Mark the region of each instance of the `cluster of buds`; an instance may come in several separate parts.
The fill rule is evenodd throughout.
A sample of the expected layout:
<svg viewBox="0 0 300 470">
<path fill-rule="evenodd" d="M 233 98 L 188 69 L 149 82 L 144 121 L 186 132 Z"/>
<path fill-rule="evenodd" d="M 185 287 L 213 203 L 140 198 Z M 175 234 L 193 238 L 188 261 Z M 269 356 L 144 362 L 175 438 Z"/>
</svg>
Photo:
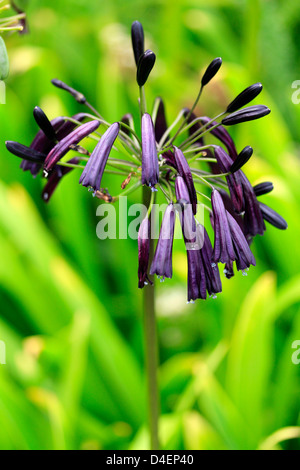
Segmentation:
<svg viewBox="0 0 300 470">
<path fill-rule="evenodd" d="M 140 93 L 141 137 L 135 130 L 133 117 L 128 113 L 116 123 L 108 123 L 94 108 L 83 94 L 56 79 L 52 81 L 55 86 L 69 93 L 81 104 L 89 108 L 88 114 L 83 112 L 71 117 L 58 117 L 50 121 L 40 108 L 35 108 L 34 117 L 40 129 L 29 148 L 16 142 L 6 142 L 7 150 L 23 159 L 20 167 L 35 176 L 41 171 L 48 180 L 42 194 L 43 199 L 48 202 L 57 185 L 64 175 L 73 169 L 82 170 L 79 183 L 92 191 L 93 195 L 107 202 L 115 201 L 121 196 L 134 191 L 142 185 L 149 187 L 152 191 L 147 214 L 140 226 L 138 237 L 139 258 L 138 279 L 139 289 L 151 282 L 149 276 L 156 274 L 162 280 L 172 277 L 172 251 L 176 214 L 180 213 L 180 221 L 187 253 L 188 275 L 188 302 L 213 297 L 223 290 L 218 266 L 223 263 L 225 276 L 230 279 L 234 274 L 234 266 L 245 275 L 250 265 L 255 265 L 255 259 L 250 248 L 253 238 L 266 230 L 265 221 L 280 229 L 286 229 L 287 225 L 283 218 L 257 199 L 273 189 L 272 183 L 266 182 L 253 187 L 241 169 L 253 155 L 253 149 L 248 145 L 239 153 L 227 129 L 233 125 L 261 118 L 271 112 L 265 105 L 246 106 L 262 92 L 262 85 L 257 83 L 245 89 L 216 118 L 197 117 L 194 113 L 204 88 L 209 84 L 222 65 L 221 58 L 215 58 L 207 68 L 202 78 L 198 95 L 192 108 L 181 110 L 173 123 L 168 127 L 163 100 L 159 97 L 155 100 L 151 115 L 147 111 L 145 86 L 156 60 L 154 52 L 144 49 L 144 33 L 142 25 L 136 21 L 131 28 L 133 51 L 136 64 L 136 78 Z M 158 189 L 163 193 L 167 203 L 153 260 L 150 259 L 151 226 L 150 216 Z M 121 185 L 122 192 L 113 198 L 100 186 L 104 172 L 126 176 Z M 214 235 L 213 245 L 203 223 L 199 223 L 196 217 L 200 207 L 208 211 Z M 91 154 L 79 143 L 88 136 L 98 142 Z M 123 155 L 121 159 L 111 157 L 112 147 Z M 206 143 L 206 136 L 214 136 L 215 144 Z M 68 160 L 64 158 L 71 151 L 77 155 Z"/>
</svg>

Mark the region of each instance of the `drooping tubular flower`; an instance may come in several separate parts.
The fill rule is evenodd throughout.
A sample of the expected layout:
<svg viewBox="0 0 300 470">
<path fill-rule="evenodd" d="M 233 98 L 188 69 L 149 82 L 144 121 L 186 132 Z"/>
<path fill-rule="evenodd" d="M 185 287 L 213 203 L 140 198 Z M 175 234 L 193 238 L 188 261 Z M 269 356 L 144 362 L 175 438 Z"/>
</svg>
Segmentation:
<svg viewBox="0 0 300 470">
<path fill-rule="evenodd" d="M 162 281 L 165 278 L 172 278 L 172 254 L 174 233 L 175 223 L 175 213 L 174 204 L 171 202 L 167 207 L 163 219 L 160 233 L 150 271 L 151 276 L 155 274 L 161 278 Z"/>
<path fill-rule="evenodd" d="M 240 92 L 217 117 L 197 116 L 197 103 L 221 67 L 222 59 L 218 57 L 208 65 L 199 84 L 199 91 L 193 106 L 181 110 L 173 123 L 168 127 L 163 99 L 159 97 L 155 100 L 152 111 L 148 112 L 145 89 L 156 61 L 155 52 L 145 48 L 144 29 L 139 21 L 132 23 L 131 34 L 136 71 L 136 79 L 139 89 L 139 113 L 133 117 L 129 112 L 111 124 L 90 104 L 85 94 L 57 79 L 52 80 L 53 85 L 71 95 L 80 105 L 88 107 L 89 113 L 82 112 L 72 117 L 57 117 L 50 120 L 40 108 L 35 108 L 34 117 L 40 129 L 29 147 L 16 142 L 5 142 L 9 151 L 22 159 L 21 169 L 30 171 L 34 177 L 41 172 L 48 179 L 42 194 L 44 201 L 48 202 L 58 184 L 69 171 L 79 169 L 81 173 L 79 183 L 105 202 L 114 202 L 123 195 L 132 193 L 141 186 L 145 186 L 144 193 L 151 189 L 147 213 L 140 226 L 138 236 L 138 287 L 143 288 L 152 282 L 151 276 L 156 275 L 163 279 L 172 277 L 172 253 L 176 215 L 178 212 L 186 249 L 188 270 L 187 295 L 188 302 L 213 297 L 223 290 L 219 268 L 222 263 L 226 278 L 231 279 L 236 270 L 244 273 L 256 262 L 250 246 L 255 236 L 264 234 L 267 222 L 280 229 L 287 229 L 287 224 L 281 216 L 258 199 L 273 190 L 273 183 L 267 182 L 252 186 L 243 170 L 254 153 L 248 142 L 239 152 L 228 130 L 231 126 L 267 116 L 271 112 L 265 105 L 248 105 L 262 93 L 262 86 L 259 82 L 249 86 Z M 167 203 L 153 259 L 151 259 L 151 217 L 157 191 L 163 195 Z M 107 174 L 111 174 L 120 179 L 120 193 L 113 197 L 101 185 Z M 197 221 L 203 209 L 209 212 L 211 227 L 204 227 L 204 220 Z M 93 151 L 86 150 L 86 144 L 92 139 L 97 141 Z M 141 134 L 135 130 L 134 121 L 139 117 L 141 121 Z"/>
</svg>

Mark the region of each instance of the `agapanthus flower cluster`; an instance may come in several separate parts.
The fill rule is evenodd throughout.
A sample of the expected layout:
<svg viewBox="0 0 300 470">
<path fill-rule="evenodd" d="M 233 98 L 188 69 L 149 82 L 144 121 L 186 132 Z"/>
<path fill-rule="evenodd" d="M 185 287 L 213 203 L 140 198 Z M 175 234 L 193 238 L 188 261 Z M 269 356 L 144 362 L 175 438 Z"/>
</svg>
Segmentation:
<svg viewBox="0 0 300 470">
<path fill-rule="evenodd" d="M 213 296 L 222 291 L 222 286 L 219 268 L 221 264 L 227 278 L 231 278 L 236 270 L 245 274 L 249 267 L 257 264 L 250 247 L 255 235 L 263 235 L 266 229 L 265 221 L 280 229 L 286 229 L 287 225 L 283 218 L 258 199 L 273 190 L 273 183 L 265 182 L 253 187 L 242 169 L 254 153 L 249 144 L 239 152 L 227 130 L 230 126 L 260 118 L 270 113 L 269 108 L 263 105 L 247 106 L 262 92 L 262 84 L 256 83 L 243 90 L 218 116 L 212 118 L 205 116 L 197 117 L 194 113 L 203 91 L 218 72 L 222 64 L 221 58 L 214 59 L 203 74 L 198 95 L 191 109 L 183 108 L 172 124 L 168 127 L 163 100 L 159 97 L 155 101 L 151 113 L 147 112 L 145 85 L 155 64 L 156 56 L 151 50 L 145 50 L 143 26 L 137 21 L 132 24 L 131 35 L 136 68 L 136 78 L 140 93 L 139 103 L 140 107 L 141 135 L 136 132 L 132 114 L 127 114 L 114 123 L 108 123 L 88 101 L 84 95 L 57 79 L 52 81 L 53 85 L 71 94 L 79 103 L 88 107 L 90 112 L 82 112 L 71 117 L 58 117 L 50 121 L 40 108 L 36 107 L 33 114 L 40 129 L 29 147 L 15 142 L 5 142 L 8 150 L 22 159 L 21 168 L 35 176 L 40 172 L 48 179 L 41 197 L 48 202 L 58 184 L 65 174 L 75 168 L 81 171 L 79 183 L 105 202 L 114 202 L 121 196 L 133 192 L 142 185 L 150 187 L 152 195 L 146 216 L 140 226 L 138 237 L 139 266 L 138 271 L 138 288 L 152 283 L 151 276 L 155 274 L 162 279 L 172 278 L 172 251 L 176 216 L 178 212 L 186 248 L 188 271 L 188 302 Z M 161 191 L 167 203 L 153 259 L 150 258 L 151 226 L 150 216 L 157 192 Z M 124 176 L 120 194 L 114 197 L 101 187 L 102 178 L 105 172 Z M 196 218 L 200 207 L 208 211 L 211 227 L 204 227 L 203 219 L 200 224 Z M 82 141 L 88 137 L 98 141 L 91 155 L 86 149 Z M 123 158 L 111 157 L 112 148 L 119 152 Z M 68 157 L 72 151 L 76 156 Z"/>
</svg>

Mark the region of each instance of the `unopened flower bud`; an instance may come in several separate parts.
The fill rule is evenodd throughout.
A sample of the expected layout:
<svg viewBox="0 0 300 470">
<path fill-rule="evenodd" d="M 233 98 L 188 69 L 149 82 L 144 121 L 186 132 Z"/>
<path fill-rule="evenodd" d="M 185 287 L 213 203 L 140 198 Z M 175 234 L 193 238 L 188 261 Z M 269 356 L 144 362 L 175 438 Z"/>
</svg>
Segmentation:
<svg viewBox="0 0 300 470">
<path fill-rule="evenodd" d="M 34 109 L 33 114 L 36 122 L 40 128 L 44 133 L 49 140 L 52 141 L 58 140 L 57 139 L 56 133 L 51 123 L 48 118 L 44 112 L 40 107 L 36 106 Z"/>
<path fill-rule="evenodd" d="M 255 106 L 251 106 L 235 112 L 229 115 L 222 120 L 222 124 L 227 126 L 245 122 L 258 119 L 263 117 L 267 115 L 271 112 L 267 106 L 261 105 L 257 105 Z"/>
<path fill-rule="evenodd" d="M 259 95 L 263 88 L 262 84 L 260 83 L 256 83 L 243 90 L 227 107 L 226 112 L 231 113 L 235 112 L 236 111 L 246 105 L 253 100 Z"/>
<path fill-rule="evenodd" d="M 135 21 L 132 23 L 131 30 L 132 46 L 134 54 L 135 62 L 138 67 L 138 63 L 141 56 L 144 52 L 144 33 L 142 24 L 138 21 Z"/>
<path fill-rule="evenodd" d="M 255 186 L 253 188 L 254 191 L 256 196 L 261 196 L 270 193 L 274 188 L 273 183 L 269 182 L 264 182 L 259 184 L 258 184 Z"/>
<path fill-rule="evenodd" d="M 139 60 L 137 70 L 137 77 L 136 77 L 138 85 L 141 87 L 145 84 L 154 65 L 156 59 L 156 55 L 150 50 L 146 50 L 142 55 Z"/>
<path fill-rule="evenodd" d="M 253 153 L 253 150 L 251 146 L 246 146 L 239 154 L 234 162 L 230 168 L 230 172 L 233 173 L 234 173 L 240 169 L 241 169 L 244 164 L 250 159 Z"/>
<path fill-rule="evenodd" d="M 206 70 L 202 78 L 201 83 L 202 87 L 206 86 L 217 73 L 220 68 L 222 64 L 222 60 L 219 56 L 219 58 L 214 59 L 209 65 Z"/>
</svg>

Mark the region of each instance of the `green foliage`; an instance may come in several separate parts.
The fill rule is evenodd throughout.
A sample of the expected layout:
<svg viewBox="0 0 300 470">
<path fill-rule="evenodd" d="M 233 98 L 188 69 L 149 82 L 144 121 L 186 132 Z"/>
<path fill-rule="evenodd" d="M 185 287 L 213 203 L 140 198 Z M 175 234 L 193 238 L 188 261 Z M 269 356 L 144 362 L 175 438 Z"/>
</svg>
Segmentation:
<svg viewBox="0 0 300 470">
<path fill-rule="evenodd" d="M 282 214 L 290 225 L 286 232 L 280 232 L 269 226 L 266 235 L 252 243 L 258 266 L 250 270 L 246 278 L 239 275 L 229 281 L 224 279 L 224 291 L 217 299 L 186 306 L 185 299 L 186 265 L 183 242 L 176 239 L 174 250 L 174 279 L 157 286 L 157 306 L 161 364 L 159 373 L 162 400 L 161 439 L 165 449 L 299 449 L 299 380 L 300 366 L 292 363 L 292 342 L 300 340 L 299 211 L 300 198 L 298 146 L 300 139 L 300 106 L 292 103 L 292 82 L 300 78 L 298 58 L 300 5 L 295 1 L 275 2 L 220 0 L 208 2 L 190 0 L 172 1 L 68 0 L 57 2 L 31 0 L 27 6 L 30 35 L 6 37 L 11 65 L 7 86 L 6 105 L 0 105 L 1 138 L 0 147 L 0 306 L 0 339 L 6 343 L 6 365 L 0 365 L 0 449 L 143 449 L 148 447 L 143 361 L 141 294 L 137 288 L 137 245 L 133 240 L 97 240 L 96 235 L 96 204 L 87 191 L 78 185 L 79 174 L 73 172 L 67 176 L 47 206 L 40 200 L 42 181 L 18 170 L 19 161 L 5 150 L 4 140 L 16 140 L 29 145 L 37 129 L 32 116 L 33 106 L 40 105 L 51 118 L 81 111 L 80 105 L 49 83 L 52 78 L 58 78 L 81 90 L 107 119 L 114 120 L 131 111 L 138 123 L 137 95 L 134 62 L 130 46 L 130 24 L 137 19 L 143 23 L 146 33 L 146 43 L 158 56 L 146 90 L 148 105 L 159 95 L 164 96 L 168 119 L 174 118 L 181 107 L 191 105 L 198 90 L 200 73 L 214 57 L 223 56 L 224 64 L 219 74 L 208 86 L 198 111 L 216 113 L 247 86 L 260 80 L 265 87 L 260 100 L 271 108 L 272 114 L 259 123 L 242 124 L 233 131 L 239 151 L 248 144 L 254 148 L 254 155 L 246 167 L 251 182 L 274 181 L 275 191 L 261 199 Z M 103 184 L 114 194 L 119 194 L 121 181 L 107 175 Z M 129 201 L 136 202 L 137 192 Z"/>
</svg>

